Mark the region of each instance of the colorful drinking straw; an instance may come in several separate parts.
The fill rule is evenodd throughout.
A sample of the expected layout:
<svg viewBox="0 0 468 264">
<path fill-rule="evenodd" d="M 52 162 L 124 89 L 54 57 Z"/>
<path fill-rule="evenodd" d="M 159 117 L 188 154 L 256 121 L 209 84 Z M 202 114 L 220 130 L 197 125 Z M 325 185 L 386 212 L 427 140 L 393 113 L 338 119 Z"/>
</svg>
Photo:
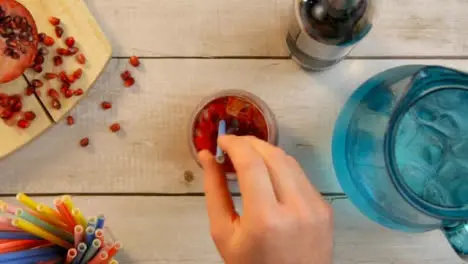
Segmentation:
<svg viewBox="0 0 468 264">
<path fill-rule="evenodd" d="M 220 144 L 217 144 L 216 155 L 216 159 L 217 163 L 222 164 L 225 162 L 225 157 L 224 152 L 219 145 Z M 219 137 L 226 134 L 226 122 L 225 120 L 221 120 L 219 121 L 218 132 L 218 140 L 219 138 Z"/>
</svg>

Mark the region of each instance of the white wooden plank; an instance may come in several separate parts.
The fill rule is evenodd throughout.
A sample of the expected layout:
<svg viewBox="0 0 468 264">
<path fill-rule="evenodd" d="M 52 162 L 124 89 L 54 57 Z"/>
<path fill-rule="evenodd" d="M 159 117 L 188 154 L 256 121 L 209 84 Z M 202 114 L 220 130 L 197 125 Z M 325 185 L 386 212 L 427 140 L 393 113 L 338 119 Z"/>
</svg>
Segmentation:
<svg viewBox="0 0 468 264">
<path fill-rule="evenodd" d="M 20 0 L 31 12 L 36 22 L 39 32 L 43 32 L 55 39 L 55 45 L 51 47 L 47 47 L 49 51 L 49 55 L 45 56 L 45 60 L 42 73 L 37 73 L 32 70 L 27 70 L 25 74 L 29 80 L 38 79 L 44 83 L 44 87 L 40 90 L 39 97 L 48 111 L 55 121 L 59 120 L 78 103 L 81 98 L 80 96 L 74 96 L 68 99 L 60 92 L 61 82 L 57 79 L 47 80 L 43 77 L 45 73 L 58 73 L 64 70 L 67 75 L 71 76 L 75 70 L 82 69 L 83 73 L 81 78 L 72 84 L 71 89 L 74 90 L 80 88 L 86 93 L 104 69 L 111 56 L 112 51 L 110 44 L 82 0 L 70 0 L 66 1 L 56 0 Z M 83 53 L 87 56 L 86 65 L 80 65 L 76 60 L 75 56 L 63 56 L 63 64 L 59 66 L 54 66 L 53 57 L 57 55 L 56 48 L 66 48 L 64 41 L 69 36 L 75 37 L 76 42 L 75 46 L 80 49 L 79 53 Z M 54 109 L 51 105 L 51 98 L 47 93 L 49 88 L 54 88 L 60 94 L 61 110 Z M 65 30 L 62 39 L 56 39 L 55 27 L 50 24 L 49 19 L 52 16 L 58 17 L 62 20 L 60 26 Z"/>
<path fill-rule="evenodd" d="M 222 263 L 209 235 L 209 227 L 203 197 L 75 197 L 74 202 L 89 216 L 103 212 L 107 218 L 107 223 L 115 237 L 124 243 L 124 252 L 117 257 L 124 264 L 171 264 L 175 263 L 188 264 L 203 264 Z M 333 203 L 335 210 L 335 248 L 334 252 L 336 264 L 352 264 L 359 263 L 386 264 L 390 263 L 407 264 L 462 264 L 443 237 L 441 233 L 437 231 L 423 234 L 408 234 L 391 231 L 369 221 L 352 207 L 348 200 L 338 200 Z M 53 197 L 43 197 L 38 200 L 51 203 Z M 241 204 L 237 198 L 237 207 L 240 208 Z"/>
<path fill-rule="evenodd" d="M 319 73 L 306 73 L 289 60 L 197 60 L 193 59 L 179 60 L 144 60 L 141 68 L 132 70 L 138 85 L 129 89 L 123 88 L 119 74 L 123 69 L 129 68 L 127 60 L 117 60 L 112 61 L 87 98 L 73 111 L 77 125 L 69 127 L 62 123 L 54 127 L 32 144 L 0 162 L 0 182 L 0 193 L 10 193 L 20 190 L 39 193 L 58 192 L 141 192 L 171 193 L 202 192 L 202 173 L 190 155 L 187 142 L 188 120 L 191 113 L 202 98 L 220 90 L 231 89 L 245 89 L 265 100 L 277 117 L 280 130 L 280 145 L 303 165 L 311 180 L 322 192 L 341 192 L 332 169 L 330 145 L 335 120 L 343 104 L 356 87 L 374 74 L 391 67 L 406 64 L 440 64 L 468 71 L 468 62 L 464 60 L 419 60 L 347 60 L 330 71 Z M 108 125 L 117 121 L 121 123 L 123 131 L 117 134 L 109 133 Z M 91 146 L 85 149 L 78 146 L 79 138 L 90 136 Z M 109 100 L 115 105 L 110 111 L 103 111 L 100 107 L 101 100 Z M 194 172 L 194 180 L 188 184 L 184 179 L 184 171 Z"/>
<path fill-rule="evenodd" d="M 286 56 L 288 52 L 285 43 L 285 35 L 289 24 L 290 10 L 293 0 L 231 0 L 225 1 L 213 0 L 193 1 L 171 0 L 136 0 L 132 1 L 120 0 L 103 0 L 97 1 L 87 0 L 89 7 L 113 44 L 116 56 L 129 56 L 135 54 L 141 56 Z M 399 0 L 376 0 L 379 10 L 372 33 L 365 41 L 352 52 L 352 56 L 468 56 L 468 18 L 465 14 L 468 7 L 468 2 L 463 0 L 413 0 L 409 1 Z"/>
</svg>

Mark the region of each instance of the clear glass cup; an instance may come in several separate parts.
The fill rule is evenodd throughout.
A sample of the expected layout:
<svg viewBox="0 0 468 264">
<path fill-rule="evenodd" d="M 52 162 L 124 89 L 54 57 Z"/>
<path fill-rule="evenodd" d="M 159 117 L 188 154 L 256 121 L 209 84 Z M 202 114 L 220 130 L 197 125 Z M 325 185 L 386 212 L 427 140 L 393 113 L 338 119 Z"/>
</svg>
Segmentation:
<svg viewBox="0 0 468 264">
<path fill-rule="evenodd" d="M 361 212 L 376 222 L 392 229 L 410 232 L 422 232 L 437 229 L 441 229 L 459 256 L 466 259 L 468 252 L 468 114 L 468 75 L 455 70 L 437 66 L 411 65 L 392 68 L 373 77 L 358 88 L 345 105 L 337 121 L 334 133 L 332 150 L 335 170 L 339 181 L 344 191 Z"/>
<path fill-rule="evenodd" d="M 224 119 L 227 124 L 227 134 L 234 134 L 239 136 L 246 135 L 253 135 L 274 145 L 277 145 L 278 139 L 278 127 L 274 115 L 266 103 L 252 93 L 242 90 L 227 90 L 208 96 L 201 101 L 190 117 L 188 139 L 192 156 L 196 162 L 200 165 L 198 158 L 198 152 L 203 149 L 208 149 L 214 156 L 216 153 L 216 145 L 218 124 L 219 120 Z M 223 165 L 223 167 L 228 179 L 235 180 L 235 171 L 228 156 Z"/>
</svg>

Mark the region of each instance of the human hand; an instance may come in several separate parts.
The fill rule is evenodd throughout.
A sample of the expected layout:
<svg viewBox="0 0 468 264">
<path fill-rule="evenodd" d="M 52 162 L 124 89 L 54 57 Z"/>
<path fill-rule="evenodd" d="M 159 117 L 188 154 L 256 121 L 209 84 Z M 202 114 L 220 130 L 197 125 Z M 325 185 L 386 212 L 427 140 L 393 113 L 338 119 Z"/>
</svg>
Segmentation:
<svg viewBox="0 0 468 264">
<path fill-rule="evenodd" d="M 243 214 L 240 216 L 236 213 L 223 171 L 209 151 L 200 151 L 199 158 L 205 172 L 205 188 L 207 207 L 210 223 L 211 234 L 220 253 L 227 264 L 331 264 L 333 247 L 333 213 L 329 204 L 322 198 L 320 194 L 309 182 L 306 176 L 294 158 L 286 154 L 280 149 L 253 137 L 222 136 L 219 140 L 220 147 L 229 155 L 235 167 L 242 197 L 243 207 Z"/>
</svg>

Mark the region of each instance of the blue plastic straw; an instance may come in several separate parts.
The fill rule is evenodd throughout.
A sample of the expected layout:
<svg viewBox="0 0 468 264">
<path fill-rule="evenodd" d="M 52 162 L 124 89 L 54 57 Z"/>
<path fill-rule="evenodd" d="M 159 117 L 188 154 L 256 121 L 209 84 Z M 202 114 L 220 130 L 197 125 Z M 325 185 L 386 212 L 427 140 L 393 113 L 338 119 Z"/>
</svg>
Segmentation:
<svg viewBox="0 0 468 264">
<path fill-rule="evenodd" d="M 43 262 L 47 262 L 49 261 L 56 260 L 55 263 L 63 263 L 63 255 L 59 254 L 60 253 L 56 253 L 54 254 L 49 254 L 37 256 L 30 257 L 21 259 L 17 259 L 4 262 L 0 262 L 3 264 L 35 264 Z"/>
<path fill-rule="evenodd" d="M 104 228 L 105 216 L 101 214 L 99 216 L 98 214 L 96 226 L 96 230 L 98 229 L 102 229 Z"/>
<path fill-rule="evenodd" d="M 86 244 L 89 246 L 87 247 L 91 246 L 92 243 L 95 238 L 95 228 L 93 227 L 89 227 L 85 229 L 86 235 L 85 234 L 86 239 Z"/>
<path fill-rule="evenodd" d="M 64 240 L 68 241 L 69 243 L 73 243 L 74 239 L 74 238 L 71 234 L 66 232 L 47 223 L 35 217 L 22 209 L 18 209 L 16 212 L 16 215 L 21 218 L 37 226 L 42 228 L 47 231 L 59 237 Z"/>
<path fill-rule="evenodd" d="M 38 237 L 25 232 L 17 232 L 5 231 L 1 231 L 0 234 L 0 239 L 21 240 L 41 240 L 43 239 Z"/>
<path fill-rule="evenodd" d="M 91 245 L 86 252 L 81 262 L 81 264 L 85 264 L 94 257 L 102 245 L 100 240 L 99 239 L 95 239 L 92 243 Z"/>
<path fill-rule="evenodd" d="M 96 229 L 98 228 L 96 228 L 97 222 L 97 218 L 95 217 L 91 217 L 90 219 L 89 217 L 88 223 L 88 227 L 92 227 Z"/>
<path fill-rule="evenodd" d="M 74 259 L 72 263 L 73 264 L 80 264 L 87 250 L 87 245 L 84 243 L 80 243 L 77 248 L 77 255 Z"/>
<path fill-rule="evenodd" d="M 217 146 L 216 155 L 216 159 L 217 163 L 222 164 L 225 162 L 225 157 L 224 152 L 218 144 Z M 226 134 L 226 124 L 225 120 L 221 120 L 219 121 L 218 132 L 218 138 L 221 136 Z"/>
<path fill-rule="evenodd" d="M 54 257 L 61 256 L 56 254 L 61 254 L 62 257 L 64 253 L 64 252 L 63 248 L 58 247 L 54 246 L 55 247 L 48 247 L 32 249 L 15 252 L 8 253 L 4 253 L 0 254 L 0 263 L 3 263 L 9 261 L 20 261 L 20 262 L 17 263 L 26 263 L 27 261 L 22 262 L 20 260 L 41 256 L 48 255 L 58 255 Z"/>
</svg>

